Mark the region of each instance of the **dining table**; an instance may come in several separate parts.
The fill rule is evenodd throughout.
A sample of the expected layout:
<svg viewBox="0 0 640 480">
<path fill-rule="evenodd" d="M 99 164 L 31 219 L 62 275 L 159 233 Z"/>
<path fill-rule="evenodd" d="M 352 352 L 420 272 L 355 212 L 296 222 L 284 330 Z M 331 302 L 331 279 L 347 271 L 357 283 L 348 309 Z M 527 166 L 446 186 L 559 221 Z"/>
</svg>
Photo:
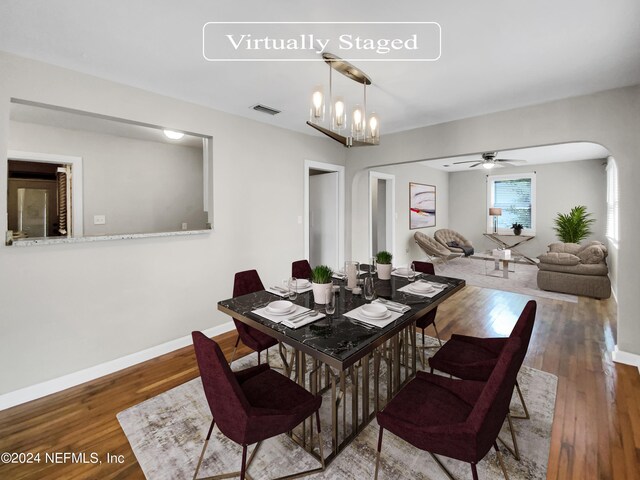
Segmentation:
<svg viewBox="0 0 640 480">
<path fill-rule="evenodd" d="M 465 287 L 465 280 L 438 275 L 420 274 L 411 282 L 406 275 L 392 274 L 391 280 L 380 280 L 374 273 L 364 272 L 359 277 L 372 276 L 375 288 L 375 300 L 366 300 L 363 295 L 346 288 L 346 282 L 338 277 L 333 280 L 336 293 L 335 313 L 326 315 L 324 304 L 315 304 L 312 292 L 299 293 L 293 302 L 299 310 L 308 309 L 314 311 L 301 326 L 288 322 L 274 322 L 261 313 L 273 301 L 282 300 L 282 296 L 263 290 L 218 302 L 218 309 L 238 320 L 276 339 L 288 347 L 292 361 L 284 370 L 313 394 L 330 392 L 330 418 L 331 440 L 325 462 L 330 463 L 375 416 L 375 415 L 416 373 L 417 346 L 415 321 Z M 361 306 L 373 302 L 387 306 L 393 316 L 381 326 L 377 326 L 375 321 L 368 323 L 357 315 Z M 311 434 L 314 422 L 312 418 L 301 424 L 298 432 L 290 432 L 291 437 L 314 456 L 319 457 L 311 447 Z M 415 294 L 412 289 L 419 281 L 432 285 L 432 292 L 428 295 Z"/>
</svg>

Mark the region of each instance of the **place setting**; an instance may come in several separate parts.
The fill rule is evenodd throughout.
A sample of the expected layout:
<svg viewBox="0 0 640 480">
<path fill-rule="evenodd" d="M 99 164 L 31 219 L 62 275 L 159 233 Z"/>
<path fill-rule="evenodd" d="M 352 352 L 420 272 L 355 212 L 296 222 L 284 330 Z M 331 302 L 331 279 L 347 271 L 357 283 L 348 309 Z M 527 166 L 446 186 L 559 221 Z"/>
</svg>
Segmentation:
<svg viewBox="0 0 640 480">
<path fill-rule="evenodd" d="M 288 300 L 277 300 L 269 303 L 265 306 L 252 311 L 254 313 L 275 323 L 281 324 L 293 329 L 296 329 L 325 317 L 324 313 L 295 304 Z"/>
<path fill-rule="evenodd" d="M 418 280 L 398 289 L 398 291 L 408 294 L 424 297 L 431 298 L 440 293 L 448 286 L 445 284 L 420 279 Z"/>
<path fill-rule="evenodd" d="M 396 309 L 394 304 L 393 309 L 386 304 L 375 300 L 374 302 L 362 305 L 344 314 L 344 316 L 348 317 L 355 323 L 368 328 L 374 327 L 377 328 L 382 328 L 392 323 L 402 316 L 405 312 L 410 310 L 410 307 L 406 306 L 406 310 L 400 309 Z"/>
<path fill-rule="evenodd" d="M 303 279 L 291 277 L 289 279 L 283 280 L 282 285 L 275 285 L 266 287 L 265 290 L 283 298 L 288 298 L 295 300 L 297 294 L 305 293 L 312 290 L 312 283 L 307 279 Z"/>
</svg>

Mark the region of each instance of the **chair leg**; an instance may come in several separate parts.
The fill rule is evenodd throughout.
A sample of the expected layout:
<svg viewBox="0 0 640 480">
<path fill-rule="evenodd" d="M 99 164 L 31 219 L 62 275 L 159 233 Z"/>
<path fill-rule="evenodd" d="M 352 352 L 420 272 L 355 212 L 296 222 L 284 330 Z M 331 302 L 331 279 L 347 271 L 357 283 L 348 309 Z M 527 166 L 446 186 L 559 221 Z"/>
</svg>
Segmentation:
<svg viewBox="0 0 640 480">
<path fill-rule="evenodd" d="M 230 362 L 229 360 L 229 365 L 231 365 L 235 357 L 236 352 L 240 341 L 240 337 L 238 334 L 237 338 L 231 358 Z"/>
<path fill-rule="evenodd" d="M 478 478 L 477 468 L 475 463 L 470 463 L 471 467 L 473 480 L 478 480 L 479 476 Z"/>
<path fill-rule="evenodd" d="M 240 475 L 240 480 L 245 480 L 246 466 L 247 444 L 243 445 L 242 460 Z"/>
<path fill-rule="evenodd" d="M 513 419 L 530 419 L 530 415 L 524 398 L 518 383 L 516 379 L 516 384 L 515 384 L 517 392 L 521 402 L 521 404 L 524 410 L 524 415 L 520 416 L 512 416 Z"/>
<path fill-rule="evenodd" d="M 384 428 L 380 427 L 379 432 L 378 444 L 377 448 L 376 461 L 374 477 L 374 480 L 377 480 L 378 476 L 380 458 L 382 442 L 383 433 L 383 429 Z"/>
<path fill-rule="evenodd" d="M 501 453 L 498 447 L 497 442 L 494 442 L 494 448 L 496 451 L 497 458 L 502 471 L 505 478 L 505 480 L 509 480 L 509 476 L 505 466 L 503 460 Z"/>
<path fill-rule="evenodd" d="M 439 343 L 439 346 L 442 347 L 442 344 L 437 327 L 434 319 L 433 324 L 433 325 L 436 335 L 437 339 Z"/>
<path fill-rule="evenodd" d="M 511 416 L 508 412 L 507 419 L 511 435 L 513 445 L 513 449 L 503 440 L 499 437 L 497 438 L 514 457 L 518 461 L 520 461 L 520 457 L 519 450 Z"/>
<path fill-rule="evenodd" d="M 206 437 L 203 448 L 200 455 L 197 465 L 193 478 L 193 480 L 197 480 L 197 475 L 201 466 L 202 461 L 212 433 L 215 423 L 215 419 L 213 419 Z"/>
</svg>

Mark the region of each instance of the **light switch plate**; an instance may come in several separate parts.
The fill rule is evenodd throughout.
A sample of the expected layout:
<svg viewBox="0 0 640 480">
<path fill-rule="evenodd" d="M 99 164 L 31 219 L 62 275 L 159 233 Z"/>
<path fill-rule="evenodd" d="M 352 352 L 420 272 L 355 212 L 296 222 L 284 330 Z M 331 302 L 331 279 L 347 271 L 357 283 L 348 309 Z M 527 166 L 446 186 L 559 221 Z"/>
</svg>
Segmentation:
<svg viewBox="0 0 640 480">
<path fill-rule="evenodd" d="M 106 216 L 104 215 L 94 215 L 94 225 L 102 225 L 106 224 Z"/>
</svg>

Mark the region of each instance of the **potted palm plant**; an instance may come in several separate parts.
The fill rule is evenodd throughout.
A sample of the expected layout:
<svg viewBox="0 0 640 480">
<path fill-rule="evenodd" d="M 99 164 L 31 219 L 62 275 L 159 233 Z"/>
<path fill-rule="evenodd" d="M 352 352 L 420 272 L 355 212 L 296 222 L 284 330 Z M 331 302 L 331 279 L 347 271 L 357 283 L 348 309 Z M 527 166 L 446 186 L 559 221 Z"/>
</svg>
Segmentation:
<svg viewBox="0 0 640 480">
<path fill-rule="evenodd" d="M 554 229 L 558 237 L 562 242 L 569 243 L 578 243 L 588 237 L 592 233 L 590 227 L 596 220 L 589 217 L 592 215 L 586 211 L 587 206 L 576 206 L 567 214 L 558 213 L 554 221 L 555 225 Z"/>
<path fill-rule="evenodd" d="M 314 297 L 314 302 L 317 304 L 326 304 L 329 294 L 332 290 L 332 276 L 333 272 L 331 268 L 325 265 L 319 265 L 312 269 L 311 275 L 312 285 L 312 289 Z"/>
<path fill-rule="evenodd" d="M 391 275 L 392 267 L 392 254 L 387 251 L 381 251 L 376 254 L 377 272 L 378 278 L 382 280 L 389 280 Z"/>
<path fill-rule="evenodd" d="M 519 236 L 522 232 L 523 228 L 524 228 L 522 224 L 518 223 L 513 223 L 511 228 L 513 229 L 514 233 L 514 235 Z"/>
</svg>

